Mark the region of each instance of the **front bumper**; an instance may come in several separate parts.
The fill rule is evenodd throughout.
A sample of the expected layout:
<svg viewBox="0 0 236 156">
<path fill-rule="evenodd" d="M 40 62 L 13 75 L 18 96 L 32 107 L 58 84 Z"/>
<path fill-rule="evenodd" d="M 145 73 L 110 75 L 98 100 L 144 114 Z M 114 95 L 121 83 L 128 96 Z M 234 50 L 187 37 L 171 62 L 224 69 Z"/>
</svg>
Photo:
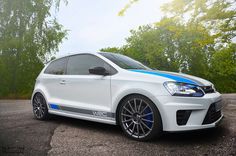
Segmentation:
<svg viewBox="0 0 236 156">
<path fill-rule="evenodd" d="M 211 93 L 207 94 L 202 97 L 188 97 L 166 96 L 160 96 L 156 97 L 156 101 L 158 109 L 159 108 L 162 119 L 163 127 L 163 131 L 182 131 L 195 130 L 215 127 L 221 120 L 223 118 L 223 114 L 221 112 L 222 107 L 219 107 L 219 103 L 220 104 L 222 99 L 220 94 L 217 92 L 215 93 Z M 179 117 L 177 114 L 178 111 L 185 111 L 189 112 L 189 115 L 187 115 L 187 120 L 184 122 L 178 122 Z M 217 108 L 215 108 L 216 103 L 217 104 Z M 214 108 L 212 108 L 213 106 L 214 104 Z"/>
</svg>

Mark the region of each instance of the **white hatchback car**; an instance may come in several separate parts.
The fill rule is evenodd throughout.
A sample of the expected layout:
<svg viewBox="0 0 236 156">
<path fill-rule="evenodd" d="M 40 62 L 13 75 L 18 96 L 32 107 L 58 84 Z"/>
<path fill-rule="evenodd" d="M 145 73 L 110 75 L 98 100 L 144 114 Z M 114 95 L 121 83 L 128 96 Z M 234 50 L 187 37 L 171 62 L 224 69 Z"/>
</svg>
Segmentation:
<svg viewBox="0 0 236 156">
<path fill-rule="evenodd" d="M 195 130 L 215 127 L 222 118 L 221 107 L 221 94 L 215 91 L 213 84 L 206 80 L 196 77 L 184 74 L 155 70 L 150 69 L 139 62 L 123 55 L 111 53 L 99 52 L 95 53 L 83 53 L 75 54 L 59 58 L 48 63 L 37 78 L 31 101 L 33 106 L 33 110 L 34 114 L 37 119 L 46 119 L 49 114 L 53 114 L 99 122 L 120 125 L 126 135 L 137 140 L 146 140 L 154 137 L 160 135 L 162 131 L 182 131 Z"/>
</svg>

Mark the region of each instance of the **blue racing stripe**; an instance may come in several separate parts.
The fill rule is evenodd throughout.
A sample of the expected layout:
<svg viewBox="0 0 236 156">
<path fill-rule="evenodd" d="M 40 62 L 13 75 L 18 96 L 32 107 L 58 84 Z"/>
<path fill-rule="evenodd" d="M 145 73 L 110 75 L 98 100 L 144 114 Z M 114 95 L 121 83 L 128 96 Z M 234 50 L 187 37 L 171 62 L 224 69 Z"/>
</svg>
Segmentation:
<svg viewBox="0 0 236 156">
<path fill-rule="evenodd" d="M 58 105 L 54 104 L 49 104 L 50 106 L 50 108 L 59 110 L 60 109 Z"/>
<path fill-rule="evenodd" d="M 130 71 L 142 73 L 147 74 L 155 75 L 165 77 L 176 81 L 177 82 L 187 83 L 191 84 L 198 85 L 197 83 L 189 79 L 186 79 L 186 78 L 174 75 L 163 73 L 156 71 L 141 70 L 131 69 L 133 70 L 128 70 Z"/>
</svg>

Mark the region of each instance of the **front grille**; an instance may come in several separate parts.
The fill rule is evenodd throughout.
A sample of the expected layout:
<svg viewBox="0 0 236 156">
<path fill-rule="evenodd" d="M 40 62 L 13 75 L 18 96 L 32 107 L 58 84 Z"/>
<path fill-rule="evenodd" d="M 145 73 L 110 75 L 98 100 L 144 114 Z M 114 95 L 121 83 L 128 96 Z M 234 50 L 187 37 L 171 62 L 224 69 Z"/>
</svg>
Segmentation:
<svg viewBox="0 0 236 156">
<path fill-rule="evenodd" d="M 218 120 L 221 116 L 221 110 L 218 110 L 217 112 L 216 107 L 216 103 L 213 103 L 209 108 L 207 113 L 203 122 L 203 126 L 205 124 L 210 124 Z"/>
<path fill-rule="evenodd" d="M 213 86 L 201 86 L 202 90 L 207 94 L 208 93 L 214 93 L 215 92 L 215 88 L 214 90 Z"/>
<path fill-rule="evenodd" d="M 178 110 L 176 114 L 177 124 L 180 125 L 186 125 L 187 122 L 190 116 L 191 112 L 191 110 Z"/>
</svg>

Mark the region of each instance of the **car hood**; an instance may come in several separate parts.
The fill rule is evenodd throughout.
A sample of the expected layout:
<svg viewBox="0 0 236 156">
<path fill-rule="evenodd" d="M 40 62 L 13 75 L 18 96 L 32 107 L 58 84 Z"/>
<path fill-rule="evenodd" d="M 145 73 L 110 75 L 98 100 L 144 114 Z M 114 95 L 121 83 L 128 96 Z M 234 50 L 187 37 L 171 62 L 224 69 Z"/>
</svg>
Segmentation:
<svg viewBox="0 0 236 156">
<path fill-rule="evenodd" d="M 212 85 L 212 83 L 206 80 L 195 76 L 189 75 L 182 73 L 178 73 L 165 71 L 155 70 L 141 70 L 133 69 L 128 71 L 142 73 L 144 74 L 157 76 L 162 77 L 168 78 L 170 81 L 174 81 L 179 82 L 191 84 L 201 86 L 208 86 Z"/>
</svg>

